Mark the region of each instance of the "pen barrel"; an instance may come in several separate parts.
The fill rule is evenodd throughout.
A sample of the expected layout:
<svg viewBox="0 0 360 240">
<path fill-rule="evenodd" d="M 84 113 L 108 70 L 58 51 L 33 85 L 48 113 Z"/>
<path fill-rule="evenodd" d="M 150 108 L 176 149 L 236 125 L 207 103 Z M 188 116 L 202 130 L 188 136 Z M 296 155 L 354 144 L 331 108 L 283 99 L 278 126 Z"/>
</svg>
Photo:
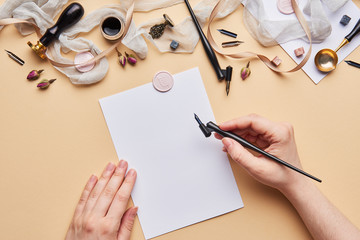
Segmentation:
<svg viewBox="0 0 360 240">
<path fill-rule="evenodd" d="M 82 6 L 78 3 L 72 3 L 63 11 L 55 25 L 48 29 L 47 30 L 43 36 L 41 37 L 40 41 L 45 47 L 49 46 L 52 41 L 56 39 L 58 39 L 59 35 L 66 29 L 72 26 L 78 22 L 84 14 L 84 10 Z"/>
<path fill-rule="evenodd" d="M 352 39 L 352 38 L 360 32 L 360 18 L 358 21 L 351 32 L 344 38 L 348 40 L 349 43 Z"/>
<path fill-rule="evenodd" d="M 231 132 L 221 130 L 217 125 L 212 122 L 208 122 L 210 123 L 207 123 L 207 127 L 212 130 L 224 137 L 227 137 L 233 139 L 239 143 L 243 146 L 254 151 L 263 155 L 270 159 L 271 159 L 287 167 L 319 182 L 321 182 L 321 180 L 290 164 L 280 159 L 261 149 L 250 143 L 241 137 Z"/>
<path fill-rule="evenodd" d="M 202 30 L 200 25 L 188 1 L 189 0 L 184 0 L 189 11 L 193 21 L 199 34 L 200 39 L 202 43 L 206 53 L 214 69 L 217 76 L 218 80 L 222 80 L 226 77 L 225 76 L 220 66 L 215 53 L 212 48 L 205 35 Z"/>
</svg>

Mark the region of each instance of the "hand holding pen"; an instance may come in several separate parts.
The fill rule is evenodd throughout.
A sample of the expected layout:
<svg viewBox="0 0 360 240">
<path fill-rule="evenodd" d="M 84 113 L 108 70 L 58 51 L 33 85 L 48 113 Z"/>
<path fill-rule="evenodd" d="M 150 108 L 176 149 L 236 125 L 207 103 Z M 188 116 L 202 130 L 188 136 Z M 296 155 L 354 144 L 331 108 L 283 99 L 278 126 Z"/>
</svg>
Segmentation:
<svg viewBox="0 0 360 240">
<path fill-rule="evenodd" d="M 223 138 L 220 134 L 216 133 L 215 137 L 222 140 L 224 146 L 223 150 L 227 152 L 233 160 L 243 167 L 249 174 L 262 183 L 275 188 L 281 191 L 286 191 L 287 188 L 293 189 L 295 184 L 308 181 L 307 178 L 293 170 L 295 168 L 314 179 L 321 182 L 322 181 L 302 171 L 300 162 L 295 142 L 294 133 L 292 126 L 286 123 L 276 123 L 256 115 L 250 115 L 229 121 L 219 125 L 221 131 L 235 134 L 241 137 L 249 145 L 256 145 L 261 151 L 265 151 L 270 155 L 276 156 L 280 161 L 285 160 L 287 161 L 279 165 L 279 162 L 270 160 L 268 156 L 260 155 L 254 155 L 242 146 L 239 142 L 227 137 Z M 210 130 L 214 130 L 217 126 L 210 122 L 210 124 L 200 126 L 200 128 L 206 136 L 211 136 Z M 292 169 L 284 164 L 290 165 L 294 168 Z M 209 127 L 211 125 L 215 125 L 214 128 Z"/>
<path fill-rule="evenodd" d="M 226 122 L 220 125 L 221 129 L 226 131 L 230 131 L 242 137 L 249 142 L 258 146 L 262 149 L 279 158 L 284 159 L 294 166 L 301 168 L 301 166 L 294 137 L 294 132 L 290 124 L 280 123 L 275 123 L 256 115 L 251 115 Z M 217 139 L 221 139 L 224 145 L 224 149 L 230 156 L 256 179 L 262 183 L 278 189 L 283 189 L 290 183 L 295 182 L 296 178 L 306 179 L 301 175 L 275 162 L 271 161 L 263 156 L 255 156 L 234 140 L 227 138 L 222 138 L 220 135 L 216 134 Z"/>
<path fill-rule="evenodd" d="M 273 161 L 263 155 L 254 155 L 246 149 L 236 140 L 227 137 L 223 138 L 218 134 L 214 135 L 219 139 L 221 139 L 224 145 L 224 150 L 230 155 L 233 160 L 241 166 L 253 177 L 260 182 L 271 187 L 278 189 L 289 201 L 297 211 L 314 239 L 331 239 L 336 236 L 340 239 L 360 239 L 360 230 L 345 217 L 321 192 L 311 180 L 298 172 L 276 161 Z M 256 115 L 250 115 L 220 124 L 220 129 L 216 129 L 217 132 L 227 135 L 226 133 L 232 133 L 239 136 L 250 144 L 257 145 L 259 148 L 280 159 L 286 160 L 291 165 L 301 169 L 300 161 L 296 146 L 293 128 L 290 124 L 284 123 L 276 123 Z M 200 127 L 205 136 L 209 136 L 209 129 L 214 131 L 216 125 L 207 123 L 206 128 Z"/>
</svg>

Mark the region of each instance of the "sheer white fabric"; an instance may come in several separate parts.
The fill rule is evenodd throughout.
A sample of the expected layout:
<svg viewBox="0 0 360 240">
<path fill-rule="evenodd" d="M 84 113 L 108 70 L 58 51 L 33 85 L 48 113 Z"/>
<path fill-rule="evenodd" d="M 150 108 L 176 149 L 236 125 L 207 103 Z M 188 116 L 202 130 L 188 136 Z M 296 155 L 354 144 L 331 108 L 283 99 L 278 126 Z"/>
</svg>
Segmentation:
<svg viewBox="0 0 360 240">
<path fill-rule="evenodd" d="M 307 40 L 305 33 L 297 21 L 276 21 L 267 16 L 262 0 L 224 0 L 225 2 L 217 17 L 222 19 L 237 9 L 242 2 L 244 6 L 243 20 L 247 29 L 254 38 L 265 46 L 269 46 L 300 38 Z M 127 34 L 122 40 L 122 44 L 135 52 L 139 58 L 144 59 L 147 55 L 148 49 L 143 36 L 150 40 L 161 52 L 172 52 L 169 46 L 172 39 L 181 43 L 175 53 L 192 53 L 199 39 L 196 29 L 189 16 L 172 28 L 168 28 L 161 38 L 153 40 L 148 33 L 151 26 L 163 22 L 163 18 L 152 19 L 137 26 L 132 22 Z M 47 53 L 53 60 L 63 63 L 72 63 L 73 61 L 62 56 L 61 52 L 76 51 L 74 52 L 91 51 L 94 55 L 98 54 L 102 51 L 90 40 L 83 37 L 76 37 L 80 33 L 86 33 L 96 28 L 105 16 L 115 15 L 125 20 L 126 12 L 132 1 L 120 1 L 120 4 L 105 6 L 87 14 L 76 24 L 62 33 L 57 41 L 48 49 Z M 7 0 L 0 8 L 0 19 L 12 17 L 32 21 L 39 27 L 42 33 L 54 24 L 53 19 L 63 8 L 67 4 L 68 0 Z M 303 10 L 304 14 L 308 15 L 308 24 L 311 30 L 313 42 L 322 42 L 331 32 L 331 26 L 324 12 L 324 6 L 334 12 L 342 7 L 348 0 L 309 0 Z M 97 82 L 104 78 L 108 70 L 109 65 L 105 57 L 99 61 L 94 69 L 86 73 L 80 73 L 74 67 L 56 68 L 68 77 L 75 84 L 89 84 Z M 181 0 L 136 0 L 134 12 L 144 12 L 167 7 L 184 2 Z M 203 0 L 193 8 L 200 24 L 204 26 L 217 0 Z M 32 28 L 24 24 L 17 24 L 17 28 L 21 34 L 26 35 L 33 33 Z"/>
</svg>

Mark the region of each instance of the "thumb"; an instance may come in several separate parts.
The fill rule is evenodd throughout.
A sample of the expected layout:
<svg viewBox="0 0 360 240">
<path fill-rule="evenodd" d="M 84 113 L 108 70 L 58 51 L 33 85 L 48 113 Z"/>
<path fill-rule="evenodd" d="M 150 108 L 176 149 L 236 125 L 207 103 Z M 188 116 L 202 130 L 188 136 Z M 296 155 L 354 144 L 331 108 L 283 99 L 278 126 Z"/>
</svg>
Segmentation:
<svg viewBox="0 0 360 240">
<path fill-rule="evenodd" d="M 118 239 L 125 240 L 129 240 L 130 238 L 132 229 L 134 224 L 135 216 L 137 215 L 138 207 L 133 207 L 127 210 L 122 218 L 118 236 Z"/>
<path fill-rule="evenodd" d="M 253 155 L 240 144 L 232 139 L 228 138 L 223 138 L 222 141 L 223 144 L 225 149 L 232 159 L 240 165 L 246 169 L 249 170 L 253 169 L 256 162 L 255 156 Z"/>
</svg>

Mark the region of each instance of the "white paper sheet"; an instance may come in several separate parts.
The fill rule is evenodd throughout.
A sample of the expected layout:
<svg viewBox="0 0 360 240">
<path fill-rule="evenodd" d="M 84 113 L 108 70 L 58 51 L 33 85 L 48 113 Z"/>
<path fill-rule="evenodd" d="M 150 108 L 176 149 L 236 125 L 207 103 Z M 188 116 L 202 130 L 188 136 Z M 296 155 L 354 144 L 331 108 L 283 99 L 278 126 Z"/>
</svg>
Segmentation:
<svg viewBox="0 0 360 240">
<path fill-rule="evenodd" d="M 146 239 L 152 238 L 163 234 L 243 207 L 243 203 L 239 192 L 226 154 L 221 151 L 222 143 L 213 137 L 205 138 L 194 119 L 194 112 L 205 122 L 215 119 L 198 69 L 196 68 L 174 75 L 174 86 L 168 93 L 162 93 L 155 90 L 151 83 L 108 97 L 99 100 L 119 159 L 126 159 L 131 167 L 137 170 L 138 178 L 132 196 L 135 205 L 139 206 L 138 216 Z"/>
<path fill-rule="evenodd" d="M 319 71 L 314 64 L 314 59 L 317 52 L 324 48 L 329 48 L 335 50 L 343 40 L 345 36 L 349 34 L 359 19 L 360 15 L 360 9 L 350 0 L 341 8 L 335 12 L 330 12 L 325 6 L 325 10 L 332 27 L 332 31 L 330 36 L 324 41 L 318 44 L 313 44 L 313 47 L 311 55 L 307 63 L 303 66 L 303 70 L 316 85 L 328 74 Z M 300 63 L 308 50 L 310 45 L 302 40 L 295 40 L 280 45 L 293 59 L 296 63 Z M 285 15 L 279 12 L 276 5 L 276 0 L 269 1 L 267 0 L 263 0 L 264 5 L 268 15 L 273 20 L 277 19 L 281 20 L 292 19 L 296 19 L 295 14 Z M 350 43 L 342 48 L 337 52 L 338 56 L 338 63 L 342 62 L 346 57 L 360 45 L 360 33 L 358 36 L 354 37 Z M 295 57 L 294 50 L 303 46 L 306 52 L 301 58 Z M 339 23 L 343 15 L 347 15 L 352 18 L 348 25 L 344 26 Z M 307 1 L 303 0 L 298 1 L 300 9 L 303 9 Z"/>
</svg>

